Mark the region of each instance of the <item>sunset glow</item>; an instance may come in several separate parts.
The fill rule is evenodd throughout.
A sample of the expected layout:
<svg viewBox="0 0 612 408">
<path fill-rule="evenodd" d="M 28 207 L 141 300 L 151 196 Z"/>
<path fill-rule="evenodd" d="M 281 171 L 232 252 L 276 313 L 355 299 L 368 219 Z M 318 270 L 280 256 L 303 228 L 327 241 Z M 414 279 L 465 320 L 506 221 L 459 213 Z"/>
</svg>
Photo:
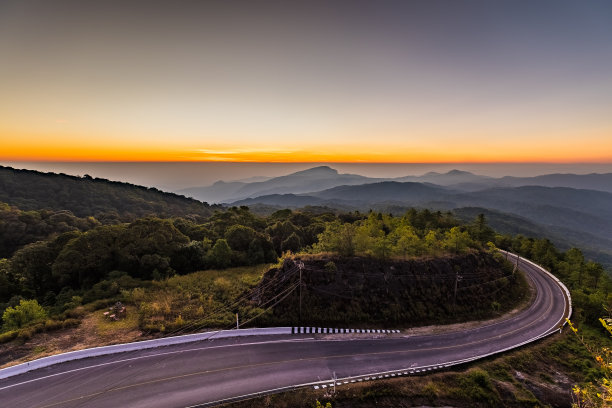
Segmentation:
<svg viewBox="0 0 612 408">
<path fill-rule="evenodd" d="M 603 163 L 612 161 L 612 142 L 606 138 L 593 138 L 594 142 L 585 145 L 584 139 L 569 141 L 562 145 L 554 145 L 550 140 L 515 141 L 484 140 L 468 143 L 464 140 L 455 144 L 446 143 L 442 149 L 434 140 L 431 144 L 418 143 L 380 146 L 363 144 L 349 147 L 338 144 L 311 146 L 264 147 L 256 145 L 240 147 L 233 145 L 208 148 L 186 147 L 182 149 L 174 145 L 148 144 L 144 139 L 141 145 L 135 143 L 109 144 L 99 141 L 50 137 L 46 140 L 23 138 L 12 142 L 10 137 L 3 144 L 1 159 L 11 161 L 141 161 L 170 162 L 174 161 L 247 162 L 323 162 L 422 163 L 537 162 L 564 163 Z M 473 148 L 475 144 L 483 145 L 480 149 Z M 521 144 L 522 148 L 516 149 L 514 144 Z"/>
</svg>

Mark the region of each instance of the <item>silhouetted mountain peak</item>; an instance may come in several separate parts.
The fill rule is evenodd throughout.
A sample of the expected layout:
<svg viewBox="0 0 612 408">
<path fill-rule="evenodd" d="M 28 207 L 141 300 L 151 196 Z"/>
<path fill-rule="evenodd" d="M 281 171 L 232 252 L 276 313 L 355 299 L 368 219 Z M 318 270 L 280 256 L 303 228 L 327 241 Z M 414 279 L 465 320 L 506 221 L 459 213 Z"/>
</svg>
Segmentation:
<svg viewBox="0 0 612 408">
<path fill-rule="evenodd" d="M 446 175 L 474 175 L 473 173 L 466 171 L 459 170 L 455 169 L 452 170 L 446 173 Z"/>
<path fill-rule="evenodd" d="M 338 175 L 338 171 L 328 166 L 318 166 L 312 168 L 296 172 L 289 175 L 290 176 L 308 176 L 312 177 L 321 176 L 331 176 Z"/>
<path fill-rule="evenodd" d="M 456 169 L 452 169 L 454 170 L 451 170 L 446 173 L 441 173 L 433 171 L 431 172 L 425 173 L 422 177 L 443 176 L 474 176 L 474 174 L 470 172 Z"/>
</svg>

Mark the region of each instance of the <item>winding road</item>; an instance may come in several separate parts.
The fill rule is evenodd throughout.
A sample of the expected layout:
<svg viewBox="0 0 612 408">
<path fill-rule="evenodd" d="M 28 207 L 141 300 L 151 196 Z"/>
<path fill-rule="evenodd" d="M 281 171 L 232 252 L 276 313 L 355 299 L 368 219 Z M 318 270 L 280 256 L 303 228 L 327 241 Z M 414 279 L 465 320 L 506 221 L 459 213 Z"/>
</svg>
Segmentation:
<svg viewBox="0 0 612 408">
<path fill-rule="evenodd" d="M 536 291 L 533 302 L 527 309 L 507 319 L 475 328 L 434 335 L 405 336 L 400 334 L 375 338 L 343 338 L 339 335 L 331 336 L 306 334 L 220 339 L 96 357 L 62 363 L 0 380 L 0 405 L 13 408 L 24 407 L 50 408 L 55 407 L 178 407 L 211 406 L 223 401 L 263 392 L 273 392 L 300 386 L 328 387 L 332 382 L 338 384 L 387 376 L 406 375 L 434 370 L 499 353 L 536 340 L 558 331 L 571 312 L 571 303 L 566 288 L 551 275 L 536 265 L 521 259 L 520 267 L 527 275 Z"/>
</svg>

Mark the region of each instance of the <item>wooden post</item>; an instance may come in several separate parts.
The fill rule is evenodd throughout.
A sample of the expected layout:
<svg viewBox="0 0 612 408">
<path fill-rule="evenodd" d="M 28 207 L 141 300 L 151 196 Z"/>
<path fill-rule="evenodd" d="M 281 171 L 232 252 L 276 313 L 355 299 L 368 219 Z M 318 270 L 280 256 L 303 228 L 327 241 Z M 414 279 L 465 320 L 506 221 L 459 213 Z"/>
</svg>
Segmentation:
<svg viewBox="0 0 612 408">
<path fill-rule="evenodd" d="M 239 320 L 238 313 L 236 313 L 236 329 L 239 329 Z"/>
</svg>

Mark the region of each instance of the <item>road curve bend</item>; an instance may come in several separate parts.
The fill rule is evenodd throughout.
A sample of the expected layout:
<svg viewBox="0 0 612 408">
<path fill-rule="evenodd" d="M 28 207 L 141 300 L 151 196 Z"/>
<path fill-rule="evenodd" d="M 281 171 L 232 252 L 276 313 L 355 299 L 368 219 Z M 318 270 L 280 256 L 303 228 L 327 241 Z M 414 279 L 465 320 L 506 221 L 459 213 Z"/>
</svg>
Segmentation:
<svg viewBox="0 0 612 408">
<path fill-rule="evenodd" d="M 224 339 L 184 344 L 96 357 L 62 363 L 0 380 L 0 400 L 5 407 L 67 408 L 80 407 L 184 407 L 210 406 L 226 401 L 308 385 L 320 387 L 382 377 L 426 372 L 504 352 L 557 332 L 571 314 L 571 302 L 568 289 L 552 275 L 532 262 L 520 258 L 518 267 L 526 273 L 537 293 L 529 307 L 508 319 L 465 330 L 433 335 L 336 340 L 316 339 L 307 334 L 288 336 L 264 336 Z M 508 259 L 516 262 L 516 255 L 508 254 Z"/>
</svg>

